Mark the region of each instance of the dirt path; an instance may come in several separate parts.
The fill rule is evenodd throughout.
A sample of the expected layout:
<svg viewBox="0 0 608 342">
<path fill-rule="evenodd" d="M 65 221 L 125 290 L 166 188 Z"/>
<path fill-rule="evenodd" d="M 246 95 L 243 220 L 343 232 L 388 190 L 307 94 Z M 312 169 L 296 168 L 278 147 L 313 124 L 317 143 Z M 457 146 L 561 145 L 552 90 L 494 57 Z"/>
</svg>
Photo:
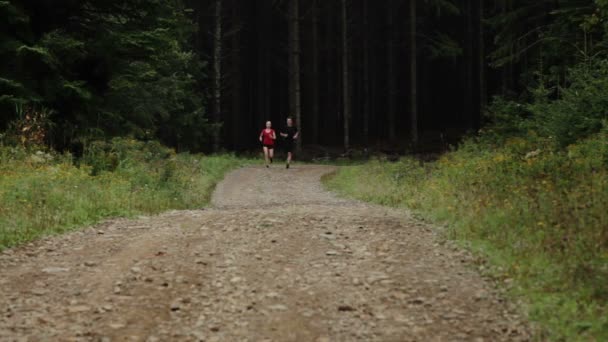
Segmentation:
<svg viewBox="0 0 608 342">
<path fill-rule="evenodd" d="M 251 167 L 232 172 L 214 193 L 212 208 L 195 211 L 182 211 L 134 220 L 115 220 L 75 233 L 46 239 L 0 254 L 0 341 L 56 340 L 77 341 L 483 341 L 529 340 L 529 331 L 514 312 L 468 264 L 470 257 L 465 253 L 440 245 L 432 230 L 399 211 L 337 198 L 322 189 L 319 178 L 334 169 L 322 166 L 297 166 L 292 169 Z"/>
</svg>

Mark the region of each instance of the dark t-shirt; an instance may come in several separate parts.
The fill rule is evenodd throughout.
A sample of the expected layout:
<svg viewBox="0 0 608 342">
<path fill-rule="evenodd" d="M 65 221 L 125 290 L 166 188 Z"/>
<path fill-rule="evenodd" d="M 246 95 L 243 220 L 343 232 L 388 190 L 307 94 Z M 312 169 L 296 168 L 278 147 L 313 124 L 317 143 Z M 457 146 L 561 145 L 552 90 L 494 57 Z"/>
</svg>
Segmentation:
<svg viewBox="0 0 608 342">
<path fill-rule="evenodd" d="M 283 133 L 287 134 L 288 136 L 284 139 L 286 139 L 289 141 L 293 141 L 293 139 L 295 135 L 298 131 L 298 129 L 294 126 L 290 127 L 288 126 L 284 128 Z"/>
</svg>

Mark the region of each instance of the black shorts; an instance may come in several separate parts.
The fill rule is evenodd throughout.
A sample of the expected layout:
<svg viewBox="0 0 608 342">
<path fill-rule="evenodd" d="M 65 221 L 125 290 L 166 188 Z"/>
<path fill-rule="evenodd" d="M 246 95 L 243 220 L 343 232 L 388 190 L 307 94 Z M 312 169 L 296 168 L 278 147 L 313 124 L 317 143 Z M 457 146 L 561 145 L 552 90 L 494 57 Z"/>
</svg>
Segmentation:
<svg viewBox="0 0 608 342">
<path fill-rule="evenodd" d="M 274 145 L 263 144 L 263 147 L 265 147 L 269 149 L 274 149 Z"/>
<path fill-rule="evenodd" d="M 285 141 L 284 146 L 284 148 L 286 152 L 293 152 L 295 145 L 293 141 Z"/>
</svg>

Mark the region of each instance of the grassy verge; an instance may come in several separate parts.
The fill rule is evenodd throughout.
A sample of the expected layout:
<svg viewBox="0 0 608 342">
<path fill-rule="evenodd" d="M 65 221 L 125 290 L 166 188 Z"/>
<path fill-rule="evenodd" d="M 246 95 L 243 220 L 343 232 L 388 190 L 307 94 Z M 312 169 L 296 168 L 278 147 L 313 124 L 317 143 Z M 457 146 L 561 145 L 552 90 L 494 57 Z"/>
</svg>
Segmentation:
<svg viewBox="0 0 608 342">
<path fill-rule="evenodd" d="M 215 184 L 222 179 L 226 172 L 247 162 L 230 155 L 212 156 L 177 154 L 157 143 L 121 139 L 108 143 L 92 144 L 79 166 L 75 166 L 70 156 L 29 151 L 8 147 L 0 147 L 0 250 L 27 242 L 44 235 L 61 233 L 111 217 L 129 217 L 141 214 L 154 214 L 170 209 L 182 209 L 199 208 L 207 204 Z"/>
<path fill-rule="evenodd" d="M 448 226 L 446 233 L 450 238 L 464 242 L 489 261 L 491 273 L 497 280 L 512 284 L 511 293 L 528 303 L 529 316 L 543 327 L 543 338 L 559 341 L 608 341 L 608 132 L 605 128 L 602 133 L 570 146 L 564 151 L 554 151 L 538 139 L 511 139 L 497 146 L 475 141 L 468 141 L 456 151 L 448 153 L 439 160 L 422 166 L 416 161 L 406 159 L 395 163 L 373 161 L 363 165 L 343 166 L 335 176 L 327 178 L 325 182 L 330 189 L 347 196 L 384 205 L 409 208 L 425 218 Z"/>
</svg>

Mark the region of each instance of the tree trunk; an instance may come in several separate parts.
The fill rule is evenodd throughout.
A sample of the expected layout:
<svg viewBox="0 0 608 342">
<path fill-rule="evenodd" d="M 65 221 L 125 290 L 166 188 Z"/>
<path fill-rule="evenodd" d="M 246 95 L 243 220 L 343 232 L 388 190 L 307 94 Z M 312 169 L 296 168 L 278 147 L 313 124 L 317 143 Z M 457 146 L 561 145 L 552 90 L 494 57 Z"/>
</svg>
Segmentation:
<svg viewBox="0 0 608 342">
<path fill-rule="evenodd" d="M 487 93 L 486 70 L 485 42 L 484 21 L 484 0 L 478 0 L 478 31 L 479 75 L 479 117 L 475 128 L 478 129 L 480 128 L 481 119 L 487 105 Z"/>
<path fill-rule="evenodd" d="M 417 17 L 416 0 L 410 0 L 410 55 L 410 131 L 410 136 L 414 149 L 416 150 L 418 146 L 418 109 L 417 98 L 418 94 L 417 87 L 417 38 L 416 40 L 417 32 Z"/>
<path fill-rule="evenodd" d="M 363 24 L 364 29 L 363 38 L 363 139 L 365 144 L 369 145 L 369 122 L 371 109 L 370 76 L 370 62 L 369 49 L 370 51 L 369 42 L 370 30 L 368 16 L 367 17 L 368 9 L 368 0 L 363 0 L 363 17 L 364 21 Z"/>
<path fill-rule="evenodd" d="M 474 63 L 473 46 L 474 37 L 473 30 L 473 7 L 472 0 L 467 0 L 465 4 L 465 24 L 466 32 L 465 36 L 464 59 L 465 67 L 463 71 L 464 73 L 464 119 L 463 117 L 467 130 L 473 128 L 474 116 L 473 98 L 474 90 L 473 92 L 474 84 L 473 79 L 474 75 L 473 68 Z"/>
<path fill-rule="evenodd" d="M 254 116 L 254 128 L 261 130 L 264 126 L 264 121 L 269 119 L 268 115 L 269 111 L 268 101 L 266 101 L 268 94 L 269 71 L 267 42 L 268 36 L 268 26 L 267 14 L 269 11 L 266 0 L 260 0 L 255 2 L 257 20 L 256 25 L 257 31 L 256 38 L 257 60 L 257 72 L 255 90 L 255 102 L 257 105 L 257 112 Z"/>
<path fill-rule="evenodd" d="M 214 42 L 213 63 L 213 119 L 215 124 L 218 125 L 214 131 L 213 142 L 214 151 L 217 152 L 220 148 L 220 140 L 221 134 L 220 130 L 221 112 L 221 80 L 222 76 L 221 71 L 222 37 L 222 0 L 216 0 L 215 3 L 214 28 L 213 38 Z"/>
<path fill-rule="evenodd" d="M 502 96 L 508 96 L 512 87 L 513 61 L 511 60 L 502 66 Z M 505 0 L 501 2 L 501 14 L 504 16 L 512 10 L 512 2 L 509 0 Z M 514 45 L 514 37 L 510 35 L 509 40 L 509 56 L 513 56 L 514 50 L 513 43 Z"/>
<path fill-rule="evenodd" d="M 311 139 L 314 144 L 318 144 L 319 128 L 319 50 L 318 37 L 319 39 L 318 30 L 318 5 L 317 0 L 312 0 L 312 77 L 312 109 L 311 113 L 312 129 L 312 137 Z"/>
<path fill-rule="evenodd" d="M 239 120 L 241 113 L 241 96 L 242 82 L 241 67 L 240 38 L 240 33 L 241 19 L 238 11 L 239 5 L 239 0 L 233 0 L 232 5 L 232 20 L 234 28 L 232 39 L 232 132 L 233 148 L 237 151 L 239 148 L 240 131 L 239 127 L 240 123 Z"/>
<path fill-rule="evenodd" d="M 339 86 L 338 82 L 341 78 L 341 71 L 337 72 L 337 51 L 335 51 L 336 43 L 335 44 L 336 34 L 335 25 L 336 25 L 334 13 L 336 2 L 330 1 L 326 1 L 324 10 L 325 14 L 324 33 L 325 38 L 324 43 L 325 54 L 324 69 L 325 86 L 326 88 L 323 94 L 324 98 L 324 111 L 332 116 L 324 116 L 323 125 L 319 128 L 320 132 L 320 143 L 328 143 L 332 144 L 337 143 L 332 139 L 327 139 L 336 135 L 331 133 L 335 128 L 335 118 L 339 118 L 339 114 L 341 98 L 341 94 L 337 93 Z"/>
<path fill-rule="evenodd" d="M 290 0 L 289 6 L 289 40 L 288 44 L 289 54 L 289 94 L 290 103 L 289 107 L 290 115 L 293 115 L 296 123 L 296 127 L 301 131 L 301 104 L 300 63 L 300 58 L 299 17 L 299 0 Z M 297 140 L 297 150 L 301 150 L 301 143 L 302 139 L 301 138 Z"/>
<path fill-rule="evenodd" d="M 395 55 L 394 48 L 395 44 L 394 39 L 394 18 L 393 11 L 394 13 L 393 2 L 389 0 L 386 7 L 387 11 L 387 33 L 387 77 L 388 89 L 387 93 L 388 107 L 387 115 L 388 135 L 390 142 L 395 142 L 396 138 L 396 104 L 395 100 L 396 88 L 395 61 Z"/>
<path fill-rule="evenodd" d="M 346 0 L 341 0 L 342 38 L 342 70 L 343 104 L 343 113 L 344 135 L 344 148 L 346 153 L 350 148 L 350 111 L 349 74 L 349 56 L 348 35 L 347 28 L 348 30 L 347 20 L 348 22 Z"/>
</svg>

